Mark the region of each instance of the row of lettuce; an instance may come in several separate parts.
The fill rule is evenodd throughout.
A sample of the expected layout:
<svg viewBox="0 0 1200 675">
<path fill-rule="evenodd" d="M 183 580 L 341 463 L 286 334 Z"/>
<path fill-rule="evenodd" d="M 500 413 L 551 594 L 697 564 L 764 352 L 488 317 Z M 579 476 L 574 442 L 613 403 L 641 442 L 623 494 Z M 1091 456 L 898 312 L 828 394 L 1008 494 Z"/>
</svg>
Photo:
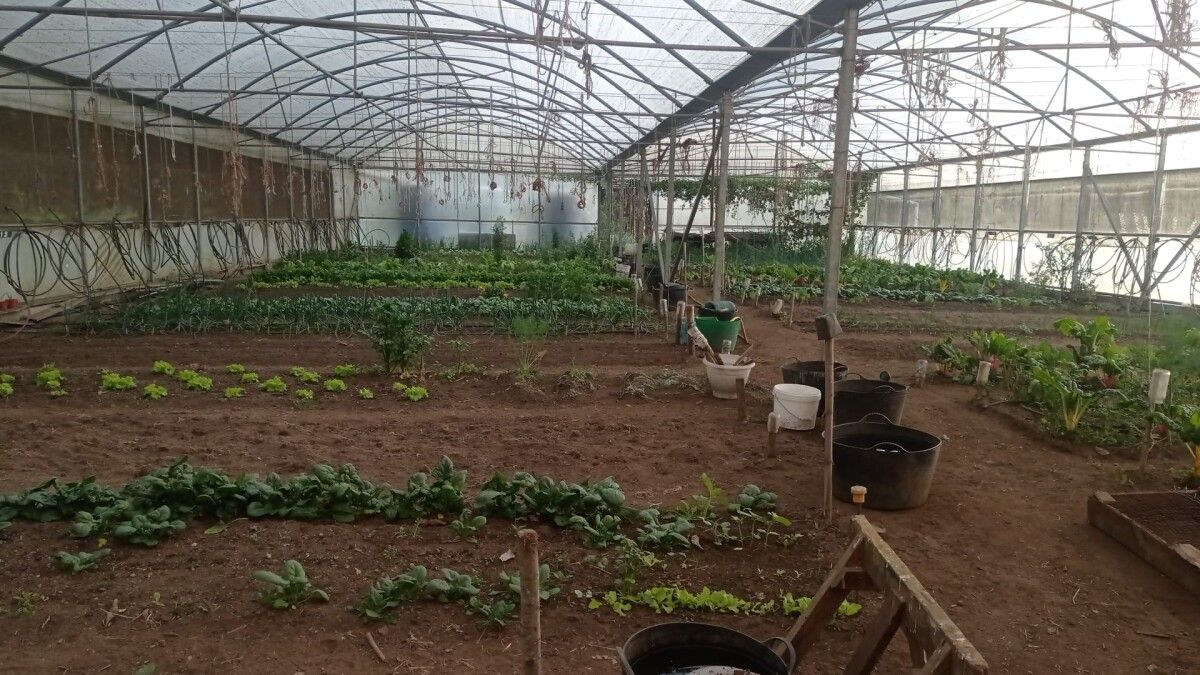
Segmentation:
<svg viewBox="0 0 1200 675">
<path fill-rule="evenodd" d="M 1180 478 L 1186 484 L 1200 483 L 1200 457 L 1195 449 L 1200 442 L 1200 328 L 1168 324 L 1159 346 L 1119 344 L 1116 326 L 1105 316 L 1086 321 L 1066 317 L 1054 323 L 1059 333 L 1071 341 L 1064 347 L 1045 341 L 1036 344 L 996 331 L 976 331 L 967 338 L 965 347 L 949 336 L 923 350 L 944 374 L 964 383 L 975 383 L 980 361 L 990 362 L 989 389 L 1003 401 L 1021 404 L 1038 414 L 1041 423 L 1052 434 L 1107 448 L 1132 449 L 1147 442 L 1147 429 L 1156 442 L 1178 437 L 1193 453 L 1194 465 L 1181 471 Z M 1151 370 L 1161 367 L 1172 372 L 1165 404 L 1152 408 L 1147 391 Z"/>
</svg>

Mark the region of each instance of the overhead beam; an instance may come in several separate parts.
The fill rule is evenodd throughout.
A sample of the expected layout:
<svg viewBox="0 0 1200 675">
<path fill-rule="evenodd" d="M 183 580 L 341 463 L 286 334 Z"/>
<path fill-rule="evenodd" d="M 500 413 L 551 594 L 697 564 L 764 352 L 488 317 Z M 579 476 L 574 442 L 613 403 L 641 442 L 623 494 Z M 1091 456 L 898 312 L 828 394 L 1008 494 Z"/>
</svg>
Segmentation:
<svg viewBox="0 0 1200 675">
<path fill-rule="evenodd" d="M 606 170 L 634 155 L 639 147 L 656 143 L 665 138 L 674 130 L 711 110 L 725 94 L 735 92 L 775 66 L 803 51 L 816 40 L 835 32 L 831 27 L 840 23 L 847 7 L 853 4 L 853 0 L 819 0 L 807 13 L 760 48 L 754 49 L 750 56 L 721 76 L 681 107 L 669 118 L 662 121 L 640 139 L 617 154 L 604 168 Z M 739 51 L 747 49 L 738 47 Z"/>
</svg>

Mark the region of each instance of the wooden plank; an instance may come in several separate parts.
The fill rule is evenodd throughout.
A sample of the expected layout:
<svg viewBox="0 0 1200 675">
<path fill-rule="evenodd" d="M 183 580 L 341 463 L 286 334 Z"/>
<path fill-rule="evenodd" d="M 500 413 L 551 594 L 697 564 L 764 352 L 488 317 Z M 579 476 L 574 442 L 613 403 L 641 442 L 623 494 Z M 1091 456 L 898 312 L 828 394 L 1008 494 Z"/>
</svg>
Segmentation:
<svg viewBox="0 0 1200 675">
<path fill-rule="evenodd" d="M 918 672 L 922 675 L 941 675 L 955 672 L 953 668 L 952 655 L 954 648 L 949 642 L 943 642 L 933 653 Z"/>
<path fill-rule="evenodd" d="M 1089 498 L 1087 505 L 1088 519 L 1091 524 L 1125 546 L 1150 565 L 1194 594 L 1200 595 L 1200 555 L 1192 545 L 1182 544 L 1172 547 L 1169 543 L 1144 526 L 1130 518 L 1117 508 L 1117 501 L 1107 492 L 1097 492 Z"/>
<path fill-rule="evenodd" d="M 852 655 L 849 663 L 843 672 L 847 675 L 865 675 L 872 672 L 901 624 L 903 617 L 903 602 L 890 595 L 884 605 L 868 627 Z"/>
<path fill-rule="evenodd" d="M 859 533 L 854 538 L 839 560 L 833 567 L 813 599 L 808 611 L 797 620 L 785 637 L 792 644 L 798 663 L 818 639 L 822 630 L 834 617 L 838 608 L 851 591 L 841 586 L 845 570 L 852 565 L 856 565 L 862 554 L 863 537 Z M 783 648 L 777 647 L 777 653 Z"/>
<path fill-rule="evenodd" d="M 879 589 L 903 601 L 905 630 L 925 654 L 933 654 L 945 641 L 951 649 L 951 672 L 958 674 L 980 674 L 988 672 L 986 661 L 933 598 L 899 557 L 864 516 L 854 516 L 852 520 L 858 529 L 863 539 L 861 564 Z"/>
</svg>

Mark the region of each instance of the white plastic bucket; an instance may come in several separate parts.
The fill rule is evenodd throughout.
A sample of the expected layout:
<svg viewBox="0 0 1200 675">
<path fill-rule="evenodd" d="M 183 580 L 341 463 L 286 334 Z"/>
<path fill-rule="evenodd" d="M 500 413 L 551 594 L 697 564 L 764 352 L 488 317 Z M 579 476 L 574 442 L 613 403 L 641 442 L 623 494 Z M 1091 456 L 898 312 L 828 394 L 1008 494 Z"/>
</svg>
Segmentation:
<svg viewBox="0 0 1200 675">
<path fill-rule="evenodd" d="M 818 406 L 821 399 L 821 391 L 814 387 L 797 384 L 778 384 L 773 387 L 774 411 L 778 419 L 780 427 L 795 430 L 810 430 L 815 428 Z"/>
<path fill-rule="evenodd" d="M 705 360 L 704 362 L 713 396 L 719 399 L 737 399 L 736 381 L 743 378 L 748 384 L 750 373 L 755 364 L 751 363 L 737 366 L 729 365 L 721 365 Z"/>
</svg>

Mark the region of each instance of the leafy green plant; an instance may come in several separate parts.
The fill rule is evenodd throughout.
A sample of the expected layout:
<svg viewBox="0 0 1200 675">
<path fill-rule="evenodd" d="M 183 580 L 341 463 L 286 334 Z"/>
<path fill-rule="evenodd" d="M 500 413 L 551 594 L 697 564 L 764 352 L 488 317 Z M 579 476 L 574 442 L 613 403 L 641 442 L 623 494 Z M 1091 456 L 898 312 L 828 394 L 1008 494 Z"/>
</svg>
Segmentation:
<svg viewBox="0 0 1200 675">
<path fill-rule="evenodd" d="M 353 376 L 359 374 L 359 369 L 357 365 L 351 364 L 342 364 L 334 367 L 333 371 L 336 376 L 340 378 L 344 378 Z"/>
<path fill-rule="evenodd" d="M 358 397 L 363 400 L 371 400 L 375 398 L 374 392 L 369 388 L 363 387 L 358 390 Z"/>
<path fill-rule="evenodd" d="M 143 513 L 133 513 L 129 519 L 118 523 L 112 530 L 114 536 L 142 546 L 152 547 L 158 545 L 161 540 L 186 528 L 186 524 L 181 520 L 172 518 L 172 511 L 167 505 L 163 505 Z"/>
<path fill-rule="evenodd" d="M 547 334 L 549 330 L 549 323 L 537 317 L 526 315 L 514 317 L 511 326 L 512 335 L 519 341 L 517 360 L 514 375 L 518 382 L 530 382 L 536 379 L 538 373 L 537 366 L 540 361 L 545 355 L 546 351 L 538 349 L 533 343 Z"/>
<path fill-rule="evenodd" d="M 211 390 L 213 383 L 211 378 L 204 376 L 193 370 L 187 369 L 177 371 L 176 376 L 180 381 L 182 381 L 187 389 L 203 391 Z"/>
<path fill-rule="evenodd" d="M 315 371 L 299 366 L 295 366 L 290 369 L 290 374 L 301 382 L 308 384 L 315 384 L 321 381 L 321 376 Z"/>
<path fill-rule="evenodd" d="M 100 387 L 101 391 L 124 391 L 134 389 L 137 387 L 136 379 L 131 376 L 123 376 L 118 373 L 107 371 L 103 371 L 101 375 L 101 382 Z"/>
<path fill-rule="evenodd" d="M 168 396 L 168 390 L 164 386 L 152 383 L 147 385 L 143 389 L 142 397 L 151 400 L 158 400 Z"/>
<path fill-rule="evenodd" d="M 236 374 L 241 375 L 246 373 L 247 371 L 246 367 L 242 364 L 238 363 L 234 363 L 226 366 L 226 371 L 231 374 Z"/>
<path fill-rule="evenodd" d="M 154 373 L 164 375 L 170 376 L 175 374 L 175 367 L 170 363 L 163 360 L 157 360 L 153 363 L 153 367 L 152 369 Z"/>
<path fill-rule="evenodd" d="M 574 515 L 567 522 L 568 526 L 585 534 L 585 539 L 588 545 L 599 548 L 607 548 L 625 537 L 621 532 L 621 521 L 619 517 L 614 515 L 596 515 L 589 519 L 579 515 Z"/>
<path fill-rule="evenodd" d="M 375 315 L 373 325 L 364 333 L 379 356 L 384 372 L 390 374 L 398 368 L 406 369 L 415 364 L 424 354 L 431 342 L 431 338 L 426 334 L 419 332 L 412 318 L 394 311 L 380 310 Z"/>
<path fill-rule="evenodd" d="M 472 515 L 471 511 L 468 509 L 462 511 L 459 517 L 449 523 L 449 527 L 459 536 L 465 539 L 472 537 L 480 529 L 486 524 L 487 520 L 485 516 L 479 515 Z"/>
<path fill-rule="evenodd" d="M 256 384 L 260 382 L 259 374 L 252 372 L 247 372 L 242 374 L 241 373 L 240 382 L 243 384 Z"/>
<path fill-rule="evenodd" d="M 417 253 L 418 245 L 416 240 L 411 233 L 406 230 L 401 232 L 397 238 L 393 251 L 393 257 L 399 260 L 410 260 L 416 257 Z"/>
<path fill-rule="evenodd" d="M 559 594 L 561 590 L 555 583 L 565 577 L 560 573 L 553 573 L 548 564 L 542 563 L 538 569 L 539 599 L 544 602 Z M 499 576 L 502 587 L 502 591 L 493 591 L 493 594 L 507 594 L 511 599 L 518 600 L 521 594 L 521 579 L 519 573 L 510 573 L 502 571 Z"/>
<path fill-rule="evenodd" d="M 314 390 L 301 388 L 296 390 L 295 393 L 297 400 L 304 402 L 312 402 L 315 398 Z"/>
<path fill-rule="evenodd" d="M 224 390 L 224 397 L 228 399 L 237 398 L 242 398 L 245 393 L 244 389 L 241 387 L 226 387 Z"/>
<path fill-rule="evenodd" d="M 466 361 L 462 361 L 450 366 L 445 367 L 438 371 L 438 376 L 449 381 L 456 381 L 465 377 L 480 374 L 484 372 L 483 368 L 474 363 Z"/>
<path fill-rule="evenodd" d="M 280 394 L 287 391 L 287 385 L 280 376 L 274 376 L 263 381 L 259 386 L 261 390 L 268 393 L 276 394 Z"/>
<path fill-rule="evenodd" d="M 328 592 L 313 586 L 301 564 L 294 560 L 285 561 L 281 574 L 265 570 L 254 571 L 253 578 L 268 585 L 259 594 L 260 600 L 267 606 L 273 609 L 293 609 L 309 600 L 329 601 Z"/>
<path fill-rule="evenodd" d="M 40 604 L 48 600 L 48 597 L 39 593 L 30 591 L 18 591 L 12 598 L 13 613 L 19 615 L 24 615 L 33 613 Z"/>
<path fill-rule="evenodd" d="M 495 627 L 504 627 L 512 617 L 517 607 L 516 602 L 505 598 L 497 598 L 490 602 L 483 600 L 478 596 L 472 596 L 467 603 L 468 612 L 479 616 L 487 625 Z"/>
<path fill-rule="evenodd" d="M 425 594 L 428 581 L 428 572 L 425 567 L 417 565 L 412 567 L 405 573 L 392 577 L 383 577 L 374 584 L 364 599 L 354 606 L 353 610 L 367 621 L 383 620 L 390 622 L 394 620 L 393 610 L 404 603 L 415 601 Z"/>
<path fill-rule="evenodd" d="M 333 379 L 326 379 L 323 384 L 323 388 L 327 391 L 332 392 L 342 392 L 347 390 L 347 385 L 342 379 L 331 378 Z"/>
<path fill-rule="evenodd" d="M 51 392 L 62 390 L 65 379 L 59 369 L 53 364 L 44 364 L 35 376 L 36 385 L 41 388 Z"/>
<path fill-rule="evenodd" d="M 107 556 L 112 551 L 106 547 L 92 552 L 81 552 L 74 554 L 64 551 L 59 551 L 54 558 L 59 569 L 70 572 L 73 574 L 92 568 L 99 560 Z"/>
<path fill-rule="evenodd" d="M 444 603 L 459 601 L 465 602 L 479 593 L 475 578 L 468 574 L 463 574 L 447 568 L 441 569 L 442 577 L 430 579 L 425 586 L 432 598 Z"/>
<path fill-rule="evenodd" d="M 428 392 L 426 388 L 419 386 L 409 386 L 404 389 L 404 395 L 409 401 L 418 402 L 423 400 L 428 397 Z"/>
<path fill-rule="evenodd" d="M 15 390 L 13 384 L 10 382 L 4 381 L 0 381 L 0 399 L 7 398 L 13 394 Z"/>
</svg>

